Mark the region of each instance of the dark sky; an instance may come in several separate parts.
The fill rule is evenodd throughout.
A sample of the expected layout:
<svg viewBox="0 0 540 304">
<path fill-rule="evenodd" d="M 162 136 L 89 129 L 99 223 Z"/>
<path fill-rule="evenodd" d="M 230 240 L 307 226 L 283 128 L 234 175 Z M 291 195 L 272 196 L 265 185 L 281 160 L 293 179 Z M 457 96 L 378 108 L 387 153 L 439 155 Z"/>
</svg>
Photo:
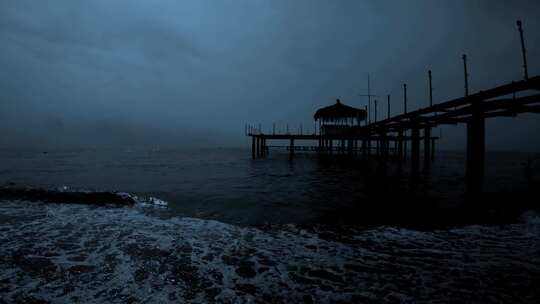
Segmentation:
<svg viewBox="0 0 540 304">
<path fill-rule="evenodd" d="M 312 115 L 318 107 L 333 103 L 337 96 L 351 106 L 362 106 L 367 102 L 356 94 L 366 94 L 366 74 L 371 73 L 374 94 L 393 95 L 395 113 L 401 111 L 401 83 L 408 82 L 410 110 L 427 104 L 427 69 L 433 69 L 436 102 L 463 95 L 463 83 L 461 55 L 466 52 L 469 56 L 471 92 L 522 78 L 519 38 L 515 24 L 517 18 L 524 20 L 531 75 L 536 75 L 540 68 L 540 1 L 420 1 L 232 0 L 212 1 L 194 0 L 176 1 L 116 0 L 72 1 L 5 0 L 0 2 L 0 143 L 1 147 L 32 146 L 61 147 L 128 145 L 196 145 L 245 145 L 243 131 L 245 122 L 260 123 L 268 130 L 274 121 L 282 129 L 288 121 L 293 130 L 302 122 L 305 130 L 313 127 Z M 487 146 L 491 149 L 515 149 L 540 150 L 539 134 L 540 116 L 525 115 L 517 119 L 499 119 L 488 122 Z M 443 148 L 460 148 L 464 146 L 463 129 L 458 127 L 443 129 Z"/>
</svg>

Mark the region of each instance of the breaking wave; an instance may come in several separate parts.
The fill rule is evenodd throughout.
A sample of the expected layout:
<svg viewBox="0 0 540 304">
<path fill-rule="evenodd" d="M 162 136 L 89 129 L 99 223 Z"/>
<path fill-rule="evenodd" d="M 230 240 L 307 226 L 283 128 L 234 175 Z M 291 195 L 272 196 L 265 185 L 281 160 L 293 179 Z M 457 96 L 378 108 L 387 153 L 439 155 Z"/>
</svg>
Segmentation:
<svg viewBox="0 0 540 304">
<path fill-rule="evenodd" d="M 473 226 L 449 230 L 419 231 L 390 227 L 382 227 L 366 230 L 351 230 L 338 236 L 333 232 L 314 229 L 309 231 L 292 225 L 269 229 L 245 228 L 214 221 L 191 218 L 160 219 L 146 214 L 141 208 L 103 208 L 81 205 L 47 204 L 17 201 L 0 202 L 0 303 L 43 301 L 54 303 L 76 302 L 147 303 L 183 302 L 204 303 L 208 302 L 231 303 L 276 302 L 353 302 L 357 303 L 380 302 L 446 302 L 450 299 L 460 302 L 536 302 L 540 297 L 540 219 L 536 213 L 525 213 L 520 223 L 495 227 Z"/>
</svg>

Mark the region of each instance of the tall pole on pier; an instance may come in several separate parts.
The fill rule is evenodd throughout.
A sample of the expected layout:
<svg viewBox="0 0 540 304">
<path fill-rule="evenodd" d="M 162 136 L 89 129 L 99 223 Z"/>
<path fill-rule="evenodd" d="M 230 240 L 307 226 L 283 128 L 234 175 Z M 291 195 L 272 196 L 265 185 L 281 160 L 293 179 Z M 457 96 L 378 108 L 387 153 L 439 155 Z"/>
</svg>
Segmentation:
<svg viewBox="0 0 540 304">
<path fill-rule="evenodd" d="M 374 122 L 377 122 L 377 101 L 375 98 L 374 103 Z"/>
<path fill-rule="evenodd" d="M 390 117 L 390 111 L 391 113 L 390 108 L 391 96 L 389 95 L 387 95 L 387 119 L 391 118 Z"/>
<path fill-rule="evenodd" d="M 429 85 L 429 98 L 430 102 L 429 103 L 430 107 L 433 106 L 433 96 L 432 79 L 432 71 L 430 70 L 428 71 Z"/>
<path fill-rule="evenodd" d="M 407 114 L 407 84 L 403 84 L 404 96 L 404 113 Z"/>
<path fill-rule="evenodd" d="M 367 115 L 368 112 L 368 109 L 367 104 L 365 107 L 364 105 L 364 109 Z M 369 125 L 369 122 L 368 123 Z"/>
<path fill-rule="evenodd" d="M 370 76 L 368 72 L 368 123 L 371 123 L 371 101 L 370 80 Z"/>
<path fill-rule="evenodd" d="M 468 75 L 469 77 L 467 66 L 467 56 L 465 53 L 462 57 L 463 61 L 464 69 L 465 90 L 465 96 L 468 97 L 469 95 L 469 90 Z"/>
<path fill-rule="evenodd" d="M 528 73 L 527 60 L 526 55 L 526 51 L 524 39 L 524 35 L 522 26 L 522 22 L 523 21 L 519 20 L 517 22 L 518 29 L 520 34 L 521 46 L 523 63 L 524 75 L 525 80 L 528 80 L 529 78 Z"/>
</svg>

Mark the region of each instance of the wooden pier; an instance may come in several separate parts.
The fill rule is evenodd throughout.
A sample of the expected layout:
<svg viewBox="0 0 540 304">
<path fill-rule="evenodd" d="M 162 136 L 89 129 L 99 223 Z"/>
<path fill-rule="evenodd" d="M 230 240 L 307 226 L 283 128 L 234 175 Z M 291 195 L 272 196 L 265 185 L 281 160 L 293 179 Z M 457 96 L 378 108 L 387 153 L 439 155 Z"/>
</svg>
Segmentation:
<svg viewBox="0 0 540 304">
<path fill-rule="evenodd" d="M 361 116 L 360 110 L 340 104 L 339 99 L 335 105 L 319 110 L 315 117 L 317 121 L 319 111 L 326 111 L 331 117 L 331 121 L 339 121 L 343 123 L 324 126 L 319 122 L 319 132 L 310 135 L 296 134 L 265 134 L 259 129 L 249 127 L 246 133 L 252 138 L 252 158 L 264 157 L 269 153 L 268 144 L 269 140 L 285 140 L 289 142 L 288 149 L 291 159 L 297 150 L 295 144 L 301 141 L 310 141 L 316 144 L 310 150 L 326 154 L 346 154 L 352 156 L 370 157 L 374 152 L 379 158 L 390 159 L 390 151 L 398 162 L 404 161 L 410 152 L 411 173 L 419 172 L 422 163 L 424 171 L 428 171 L 435 154 L 435 144 L 438 137 L 432 137 L 432 129 L 437 126 L 465 124 L 467 140 L 466 153 L 466 173 L 467 191 L 474 193 L 481 192 L 483 187 L 485 143 L 485 120 L 489 118 L 502 117 L 513 117 L 523 113 L 540 113 L 540 76 L 529 77 L 527 67 L 521 22 L 517 21 L 520 34 L 523 59 L 524 79 L 470 94 L 468 83 L 467 56 L 463 56 L 465 83 L 465 96 L 433 105 L 431 70 L 429 72 L 429 106 L 412 111 L 407 111 L 407 102 L 406 83 L 404 87 L 403 114 L 390 117 L 389 113 L 386 119 L 360 125 L 365 118 Z M 350 117 L 357 118 L 357 124 L 351 123 Z M 343 130 L 339 132 L 327 132 L 334 129 Z M 423 151 L 423 162 L 421 160 L 421 151 Z M 390 105 L 390 97 L 388 97 L 388 108 Z M 515 97 L 519 92 L 521 97 Z M 347 110 L 351 113 L 343 113 Z"/>
</svg>

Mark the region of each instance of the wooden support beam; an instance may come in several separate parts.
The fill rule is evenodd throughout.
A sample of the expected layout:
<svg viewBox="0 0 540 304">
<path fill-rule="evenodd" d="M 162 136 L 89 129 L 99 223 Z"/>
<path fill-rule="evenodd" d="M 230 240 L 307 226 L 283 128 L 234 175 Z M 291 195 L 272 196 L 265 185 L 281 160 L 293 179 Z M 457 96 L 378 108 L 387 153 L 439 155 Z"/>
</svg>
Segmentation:
<svg viewBox="0 0 540 304">
<path fill-rule="evenodd" d="M 540 113 L 540 105 L 531 105 L 527 106 L 519 106 L 512 109 L 498 111 L 487 113 L 483 115 L 484 118 L 499 117 L 513 117 L 517 115 L 517 114 L 526 113 Z"/>
<path fill-rule="evenodd" d="M 467 193 L 472 194 L 480 194 L 483 190 L 484 169 L 485 161 L 485 118 L 478 103 L 473 103 L 474 109 L 471 120 L 467 124 L 467 150 L 466 173 Z"/>
<path fill-rule="evenodd" d="M 488 112 L 500 110 L 505 109 L 511 110 L 513 109 L 519 112 L 519 110 L 522 106 L 530 104 L 540 103 L 540 94 L 535 94 L 531 95 L 517 98 L 503 99 L 497 99 L 485 101 L 480 101 L 481 110 L 484 112 Z M 446 111 L 446 113 L 421 118 L 422 121 L 429 122 L 437 123 L 440 121 L 446 123 L 446 121 L 451 121 L 451 119 L 466 115 L 471 115 L 473 106 L 468 104 L 467 106 L 456 109 L 457 110 Z"/>
<path fill-rule="evenodd" d="M 294 157 L 295 151 L 294 140 L 292 137 L 290 140 L 289 152 L 289 156 L 291 159 Z"/>
<path fill-rule="evenodd" d="M 431 161 L 433 162 L 435 159 L 435 149 L 436 139 L 432 138 L 431 141 Z"/>
<path fill-rule="evenodd" d="M 388 157 L 388 153 L 389 149 L 388 144 L 388 134 L 387 132 L 383 130 L 382 134 L 381 132 L 380 146 L 381 144 L 380 151 L 381 149 L 380 155 L 382 159 L 386 160 Z"/>
<path fill-rule="evenodd" d="M 419 171 L 420 161 L 420 128 L 418 127 L 413 127 L 411 131 L 411 138 L 412 136 L 411 143 L 411 172 L 416 175 Z"/>
<path fill-rule="evenodd" d="M 334 152 L 334 140 L 330 138 L 328 141 L 328 152 L 331 156 Z"/>
<path fill-rule="evenodd" d="M 251 136 L 252 140 L 252 158 L 255 159 L 256 157 L 256 140 L 255 136 Z"/>
<path fill-rule="evenodd" d="M 331 144 L 331 139 L 326 139 L 326 150 L 328 154 L 331 154 L 332 147 Z"/>
<path fill-rule="evenodd" d="M 431 127 L 425 127 L 424 130 L 424 172 L 429 172 L 431 163 L 431 151 L 432 153 L 431 146 L 432 142 L 431 137 Z"/>
<path fill-rule="evenodd" d="M 403 142 L 403 160 L 405 161 L 407 160 L 408 148 L 408 142 L 406 138 L 408 136 L 405 136 L 405 140 Z"/>
<path fill-rule="evenodd" d="M 403 149 L 403 143 L 404 145 L 403 136 L 403 130 L 399 130 L 398 132 L 397 149 L 397 158 L 400 163 L 401 163 L 404 158 Z"/>
<path fill-rule="evenodd" d="M 376 123 L 371 124 L 370 127 L 374 127 L 380 125 L 384 125 L 390 122 L 397 122 L 406 119 L 411 119 L 419 117 L 419 116 L 435 112 L 442 112 L 451 108 L 464 106 L 470 104 L 472 100 L 486 100 L 536 88 L 540 88 L 540 76 L 536 76 L 525 80 L 510 83 L 484 91 L 469 95 L 469 97 L 463 97 L 452 100 L 410 112 L 395 116 L 389 119 L 382 120 Z"/>
</svg>

